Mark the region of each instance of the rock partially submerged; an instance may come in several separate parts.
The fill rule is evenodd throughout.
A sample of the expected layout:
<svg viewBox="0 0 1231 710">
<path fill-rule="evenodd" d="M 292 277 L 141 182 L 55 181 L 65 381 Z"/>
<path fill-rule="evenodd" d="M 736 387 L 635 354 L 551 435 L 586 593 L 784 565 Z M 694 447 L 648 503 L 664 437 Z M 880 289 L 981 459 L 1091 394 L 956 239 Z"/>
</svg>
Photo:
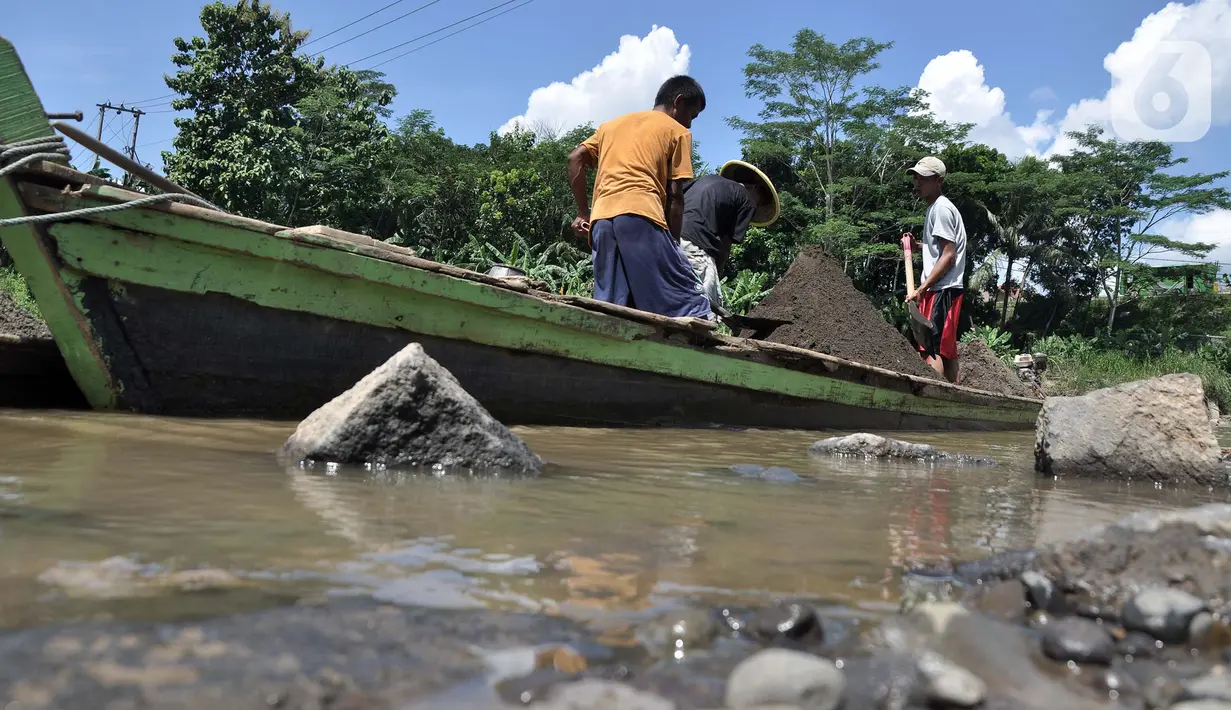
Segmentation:
<svg viewBox="0 0 1231 710">
<path fill-rule="evenodd" d="M 517 472 L 539 472 L 542 462 L 524 442 L 491 416 L 460 384 L 452 374 L 426 354 L 420 345 L 413 342 L 343 393 L 305 418 L 278 453 L 284 461 L 312 460 L 345 464 L 374 464 L 392 467 L 442 467 Z"/>
<path fill-rule="evenodd" d="M 153 596 L 165 592 L 182 592 L 213 591 L 247 586 L 247 582 L 224 570 L 215 568 L 203 568 L 179 570 L 165 570 L 156 565 L 141 565 L 129 558 L 116 556 L 92 563 L 73 563 L 63 562 L 47 570 L 37 578 L 40 583 L 56 588 L 69 597 L 104 599 Z"/>
<path fill-rule="evenodd" d="M 1037 471 L 1051 475 L 1225 487 L 1229 482 L 1226 468 L 1219 459 L 1220 449 L 1206 410 L 1201 379 L 1194 374 L 1180 373 L 1111 387 L 1075 397 L 1050 397 L 1046 399 L 1037 420 L 1035 454 Z"/>
<path fill-rule="evenodd" d="M 816 455 L 831 455 L 852 456 L 868 458 L 892 458 L 964 465 L 995 466 L 998 462 L 989 458 L 945 452 L 925 444 L 917 444 L 866 433 L 857 433 L 846 436 L 829 438 L 815 442 L 809 448 L 810 453 Z"/>
<path fill-rule="evenodd" d="M 1147 632 L 1166 643 L 1179 642 L 1198 613 L 1207 608 L 1225 618 L 1231 607 L 1231 504 L 1212 504 L 1179 511 L 1147 511 L 1129 516 L 1080 538 L 1055 544 L 1038 552 L 1030 569 L 1048 580 L 1060 598 L 1053 605 L 1088 615 L 1120 620 L 1131 630 Z"/>
</svg>

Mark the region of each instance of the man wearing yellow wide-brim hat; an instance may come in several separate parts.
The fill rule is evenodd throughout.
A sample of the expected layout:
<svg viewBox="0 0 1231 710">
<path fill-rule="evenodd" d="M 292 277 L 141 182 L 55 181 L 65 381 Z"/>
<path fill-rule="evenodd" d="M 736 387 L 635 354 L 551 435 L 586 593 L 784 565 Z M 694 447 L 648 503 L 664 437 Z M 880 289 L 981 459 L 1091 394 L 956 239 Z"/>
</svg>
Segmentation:
<svg viewBox="0 0 1231 710">
<path fill-rule="evenodd" d="M 749 226 L 768 226 L 777 219 L 780 208 L 777 192 L 767 176 L 751 164 L 733 159 L 724 164 L 716 175 L 707 175 L 688 183 L 684 188 L 684 213 L 680 243 L 715 312 L 723 308 L 720 280 L 721 269 L 725 266 L 732 246 L 743 241 Z"/>
</svg>

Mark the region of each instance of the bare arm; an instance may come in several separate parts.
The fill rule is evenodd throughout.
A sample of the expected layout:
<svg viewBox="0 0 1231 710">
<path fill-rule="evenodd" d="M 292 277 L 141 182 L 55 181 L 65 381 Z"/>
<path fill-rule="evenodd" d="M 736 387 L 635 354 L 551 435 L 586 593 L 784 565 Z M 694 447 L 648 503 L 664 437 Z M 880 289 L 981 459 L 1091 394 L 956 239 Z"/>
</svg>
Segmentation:
<svg viewBox="0 0 1231 710">
<path fill-rule="evenodd" d="M 667 219 L 671 234 L 677 240 L 681 237 L 684 211 L 684 197 L 683 188 L 688 180 L 673 180 L 669 182 L 668 195 Z"/>
<path fill-rule="evenodd" d="M 576 203 L 578 215 L 588 221 L 589 217 L 589 201 L 586 178 L 586 171 L 594 166 L 594 158 L 588 149 L 583 145 L 578 145 L 568 156 L 568 179 Z"/>
<path fill-rule="evenodd" d="M 928 289 L 938 281 L 944 277 L 953 266 L 956 260 L 956 246 L 952 241 L 944 240 L 941 255 L 928 278 L 918 287 L 918 291 L 922 292 Z"/>
</svg>

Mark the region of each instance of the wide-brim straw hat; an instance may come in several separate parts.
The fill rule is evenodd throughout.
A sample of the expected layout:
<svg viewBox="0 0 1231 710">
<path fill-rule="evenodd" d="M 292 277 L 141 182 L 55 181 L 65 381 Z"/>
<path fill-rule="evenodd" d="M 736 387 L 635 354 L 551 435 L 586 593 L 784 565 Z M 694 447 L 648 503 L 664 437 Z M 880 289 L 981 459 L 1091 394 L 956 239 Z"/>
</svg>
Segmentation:
<svg viewBox="0 0 1231 710">
<path fill-rule="evenodd" d="M 742 182 L 760 182 L 771 199 L 769 203 L 758 206 L 750 224 L 759 227 L 766 227 L 774 223 L 780 214 L 780 204 L 778 195 L 772 181 L 760 170 L 753 165 L 741 160 L 731 160 L 722 165 L 719 171 L 719 175 L 725 178 Z"/>
</svg>

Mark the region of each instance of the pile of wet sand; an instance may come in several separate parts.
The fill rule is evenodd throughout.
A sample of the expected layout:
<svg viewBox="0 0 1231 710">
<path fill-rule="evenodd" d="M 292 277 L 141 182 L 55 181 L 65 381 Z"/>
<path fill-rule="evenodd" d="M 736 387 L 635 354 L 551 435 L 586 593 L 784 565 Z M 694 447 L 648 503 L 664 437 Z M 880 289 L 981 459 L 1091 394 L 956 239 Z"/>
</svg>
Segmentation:
<svg viewBox="0 0 1231 710">
<path fill-rule="evenodd" d="M 1030 386 L 1020 380 L 1012 369 L 1003 363 L 984 342 L 977 340 L 970 342 L 959 343 L 959 385 L 1002 394 L 1035 398 L 1039 396 Z"/>
<path fill-rule="evenodd" d="M 8 293 L 0 290 L 0 334 L 15 336 L 22 339 L 50 340 L 52 336 L 45 323 L 19 306 Z"/>
<path fill-rule="evenodd" d="M 791 320 L 791 324 L 778 327 L 766 340 L 820 352 L 852 361 L 929 379 L 940 379 L 939 374 L 923 362 L 913 345 L 884 318 L 844 272 L 840 264 L 819 247 L 809 247 L 802 251 L 784 276 L 761 303 L 747 315 L 754 317 Z"/>
</svg>

